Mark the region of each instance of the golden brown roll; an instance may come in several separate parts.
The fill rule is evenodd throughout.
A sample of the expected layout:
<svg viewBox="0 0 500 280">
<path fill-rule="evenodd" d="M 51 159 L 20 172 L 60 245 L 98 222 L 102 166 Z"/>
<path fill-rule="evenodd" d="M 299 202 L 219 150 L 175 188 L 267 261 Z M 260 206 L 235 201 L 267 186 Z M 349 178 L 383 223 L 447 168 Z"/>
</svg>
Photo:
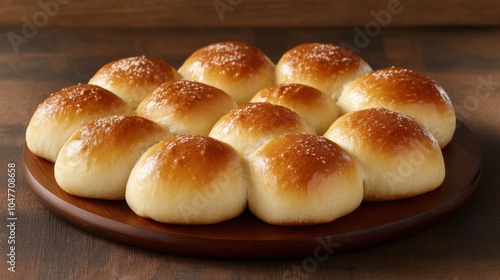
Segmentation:
<svg viewBox="0 0 500 280">
<path fill-rule="evenodd" d="M 143 100 L 139 105 L 137 109 L 138 115 L 148 118 L 158 123 L 174 134 L 189 134 L 208 135 L 213 126 L 217 121 L 221 117 L 232 109 L 237 108 L 236 104 L 228 94 L 217 88 L 197 82 L 184 80 L 163 83 Z"/>
<path fill-rule="evenodd" d="M 132 171 L 126 189 L 126 200 L 131 209 L 140 216 L 153 219 L 160 222 L 178 224 L 211 224 L 220 222 L 240 215 L 247 206 L 247 186 L 242 165 L 242 158 L 231 146 L 207 136 L 179 135 L 161 142 L 155 145 L 145 152 Z"/>
<path fill-rule="evenodd" d="M 435 81 L 429 77 L 418 72 L 398 67 L 391 67 L 380 69 L 358 78 L 345 88 L 337 103 L 344 113 L 369 108 L 382 107 L 403 113 L 413 118 L 419 122 L 431 132 L 439 143 L 441 148 L 445 147 L 452 139 L 456 125 L 456 118 L 453 106 L 448 96 L 441 86 Z"/>
<path fill-rule="evenodd" d="M 320 135 L 324 134 L 329 127 L 339 115 L 339 110 L 333 101 L 320 91 L 318 89 L 302 84 L 290 83 L 292 84 L 284 84 L 272 85 L 261 90 L 252 98 L 251 102 L 268 102 L 286 107 L 294 111 L 313 127 L 316 133 Z"/>
<path fill-rule="evenodd" d="M 371 67 L 362 59 L 352 52 L 337 45 L 325 43 L 307 43 L 295 47 L 284 53 L 276 65 L 276 83 L 299 83 L 308 85 L 317 88 L 335 101 L 336 101 L 344 86 L 356 78 L 371 71 Z"/>
<path fill-rule="evenodd" d="M 128 107 L 124 101 L 112 93 L 98 86 L 85 84 L 79 84 L 67 87 L 51 95 L 38 106 L 31 119 L 27 128 L 26 135 L 26 139 L 27 145 L 31 152 L 54 163 L 61 148 L 74 131 L 88 122 L 105 116 L 119 114 L 130 115 L 134 112 Z"/>
<path fill-rule="evenodd" d="M 269 103 L 262 103 L 249 103 L 240 106 L 232 110 L 225 115 L 215 124 L 210 133 L 209 136 L 227 143 L 234 147 L 240 153 L 245 157 L 247 157 L 265 143 L 272 139 L 285 134 L 298 133 L 314 133 L 313 129 L 297 114 L 291 110 L 282 106 Z"/>
<path fill-rule="evenodd" d="M 113 200 L 124 199 L 127 180 L 133 167 L 144 151 L 154 144 L 159 142 L 163 139 L 171 136 L 166 130 L 159 125 L 142 117 L 115 115 L 101 118 L 91 122 L 74 132 L 62 148 L 55 163 L 54 174 L 57 183 L 62 189 L 71 194 L 82 197 Z"/>
<path fill-rule="evenodd" d="M 438 142 L 427 129 L 413 119 L 403 114 L 382 108 L 371 108 L 366 110 L 355 111 L 342 116 L 334 122 L 324 136 L 338 144 L 357 159 L 363 167 L 365 175 L 364 182 L 364 200 L 372 201 L 395 200 L 414 196 L 428 192 L 439 187 L 445 178 L 445 164 Z"/>
<path fill-rule="evenodd" d="M 208 45 L 197 50 L 185 61 L 178 71 L 185 79 L 201 82 L 221 89 L 227 93 L 240 105 L 249 101 L 258 91 L 274 82 L 274 63 L 259 49 L 247 43 L 232 41 L 226 41 Z"/>
<path fill-rule="evenodd" d="M 309 225 L 330 222 L 355 210 L 361 203 L 363 196 L 363 182 L 361 170 L 356 161 L 337 144 L 321 136 L 305 134 L 289 134 L 271 140 L 256 151 L 249 159 L 249 171 L 252 182 L 248 192 L 248 205 L 252 213 L 265 222 L 276 225 Z"/>
<path fill-rule="evenodd" d="M 180 76 L 172 66 L 161 60 L 148 57 L 144 56 L 138 56 L 119 59 L 106 64 L 99 69 L 90 80 L 88 84 L 95 84 L 107 89 L 125 100 L 128 105 L 134 110 L 141 101 L 157 87 L 163 83 L 168 81 L 179 80 Z"/>
</svg>

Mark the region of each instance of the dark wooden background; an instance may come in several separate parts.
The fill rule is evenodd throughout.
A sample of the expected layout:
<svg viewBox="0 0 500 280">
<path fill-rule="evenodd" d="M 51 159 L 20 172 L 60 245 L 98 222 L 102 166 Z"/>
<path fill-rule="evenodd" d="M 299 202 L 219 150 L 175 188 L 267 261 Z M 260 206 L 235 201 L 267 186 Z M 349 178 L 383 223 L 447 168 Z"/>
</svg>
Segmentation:
<svg viewBox="0 0 500 280">
<path fill-rule="evenodd" d="M 444 1 L 422 0 L 353 0 L 349 1 L 307 0 L 302 1 L 288 0 L 206 0 L 196 1 L 174 0 L 165 1 L 151 0 L 142 1 L 100 0 L 43 0 L 39 1 L 17 0 L 2 0 L 0 10 L 0 26 L 18 26 L 24 24 L 22 18 L 33 21 L 33 17 L 38 17 L 40 23 L 44 22 L 43 16 L 36 14 L 42 10 L 55 11 L 53 17 L 49 11 L 49 19 L 46 24 L 47 27 L 198 27 L 244 27 L 333 27 L 363 25 L 373 20 L 372 12 L 378 12 L 394 5 L 400 7 L 402 12 L 392 17 L 390 23 L 392 27 L 407 26 L 480 26 L 500 24 L 500 0 L 454 0 Z M 215 7 L 219 9 L 219 14 Z"/>
<path fill-rule="evenodd" d="M 386 244 L 353 252 L 331 256 L 304 271 L 304 259 L 273 261 L 233 261 L 187 258 L 144 250 L 110 241 L 79 229 L 63 221 L 45 208 L 32 193 L 24 176 L 21 157 L 26 127 L 36 106 L 51 93 L 71 84 L 87 81 L 100 66 L 113 59 L 134 55 L 145 54 L 163 59 L 178 67 L 191 52 L 203 45 L 222 40 L 243 40 L 260 47 L 275 63 L 284 51 L 300 43 L 317 41 L 355 45 L 356 25 L 362 29 L 375 18 L 369 12 L 386 10 L 389 0 L 321 1 L 247 0 L 230 2 L 239 4 L 224 13 L 222 22 L 213 5 L 214 0 L 202 1 L 95 1 L 60 0 L 59 11 L 45 21 L 38 1 L 0 1 L 0 222 L 0 279 L 281 279 L 291 271 L 299 270 L 298 279 L 500 279 L 500 5 L 500 1 L 434 1 L 400 0 L 404 11 L 391 17 L 391 22 L 360 49 L 360 55 L 375 68 L 397 65 L 423 72 L 437 80 L 449 94 L 460 118 L 477 137 L 482 151 L 482 176 L 476 191 L 468 202 L 444 221 L 421 232 Z M 16 210 L 17 273 L 7 272 L 6 184 L 8 162 L 17 164 Z M 39 20 L 36 32 L 15 50 L 8 36 L 13 33 L 22 36 L 26 21 L 33 25 L 33 19 Z M 58 3 L 53 0 L 42 0 L 43 3 Z"/>
</svg>

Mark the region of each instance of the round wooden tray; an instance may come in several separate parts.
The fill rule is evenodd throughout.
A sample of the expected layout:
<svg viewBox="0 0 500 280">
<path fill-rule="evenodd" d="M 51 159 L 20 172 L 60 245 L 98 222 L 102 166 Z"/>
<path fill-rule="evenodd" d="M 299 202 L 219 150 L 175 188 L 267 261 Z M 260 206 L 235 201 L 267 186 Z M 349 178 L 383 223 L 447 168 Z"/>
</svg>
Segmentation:
<svg viewBox="0 0 500 280">
<path fill-rule="evenodd" d="M 79 198 L 66 193 L 56 184 L 53 173 L 53 164 L 32 154 L 25 145 L 23 154 L 27 179 L 33 191 L 47 208 L 60 217 L 78 227 L 109 239 L 144 248 L 184 256 L 232 259 L 279 259 L 311 256 L 319 258 L 332 254 L 363 248 L 389 241 L 417 232 L 440 221 L 464 204 L 474 191 L 479 180 L 481 163 L 479 146 L 473 135 L 467 127 L 458 120 L 456 132 L 452 141 L 443 151 L 446 164 L 446 177 L 444 183 L 434 191 L 412 198 L 389 202 L 364 203 L 353 213 L 327 224 L 303 227 L 291 227 L 271 226 L 261 221 L 247 211 L 237 218 L 219 224 L 203 226 L 186 226 L 165 224 L 142 218 L 134 214 L 124 201 L 108 201 Z"/>
</svg>

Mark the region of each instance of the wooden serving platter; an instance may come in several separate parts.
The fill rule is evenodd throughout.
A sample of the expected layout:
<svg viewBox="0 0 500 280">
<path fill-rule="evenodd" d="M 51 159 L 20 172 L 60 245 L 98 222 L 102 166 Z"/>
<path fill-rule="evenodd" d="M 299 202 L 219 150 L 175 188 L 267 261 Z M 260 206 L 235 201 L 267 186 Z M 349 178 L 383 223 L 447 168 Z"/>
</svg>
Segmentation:
<svg viewBox="0 0 500 280">
<path fill-rule="evenodd" d="M 422 230 L 440 221 L 458 209 L 473 194 L 480 177 L 481 158 L 479 146 L 471 131 L 461 122 L 457 120 L 457 128 L 451 143 L 443 149 L 446 166 L 446 178 L 442 185 L 434 191 L 412 198 L 388 202 L 362 203 L 360 207 L 350 214 L 327 224 L 303 227 L 290 227 L 272 226 L 261 221 L 247 211 L 237 218 L 217 224 L 202 226 L 188 226 L 164 224 L 139 217 L 130 210 L 125 201 L 109 201 L 79 198 L 66 193 L 56 183 L 53 172 L 53 164 L 32 154 L 25 145 L 23 151 L 24 165 L 27 178 L 32 190 L 48 209 L 66 221 L 80 228 L 95 234 L 112 240 L 147 249 L 185 256 L 211 258 L 234 259 L 277 259 L 305 257 L 310 256 L 323 259 L 328 255 L 360 249 L 390 241 Z"/>
</svg>

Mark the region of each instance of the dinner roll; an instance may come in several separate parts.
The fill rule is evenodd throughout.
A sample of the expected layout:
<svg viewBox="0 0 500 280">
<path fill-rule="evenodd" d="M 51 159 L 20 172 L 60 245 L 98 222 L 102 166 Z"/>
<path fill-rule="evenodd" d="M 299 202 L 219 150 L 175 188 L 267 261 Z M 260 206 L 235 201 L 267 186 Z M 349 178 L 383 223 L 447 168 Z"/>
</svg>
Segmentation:
<svg viewBox="0 0 500 280">
<path fill-rule="evenodd" d="M 306 122 L 297 114 L 291 110 L 282 106 L 269 103 L 257 103 L 248 103 L 240 106 L 232 110 L 222 117 L 214 126 L 208 135 L 231 145 L 246 158 L 248 156 L 268 141 L 281 135 L 301 132 L 306 133 L 314 133 L 310 125 Z"/>
<path fill-rule="evenodd" d="M 211 129 L 217 120 L 232 109 L 236 108 L 236 104 L 228 94 L 217 88 L 197 82 L 185 80 L 163 83 L 149 95 L 139 105 L 137 109 L 138 115 L 148 118 L 158 123 L 174 134 L 191 134 L 208 135 Z"/>
<path fill-rule="evenodd" d="M 173 67 L 167 63 L 161 60 L 148 57 L 144 56 L 138 56 L 119 59 L 106 64 L 99 69 L 90 80 L 89 83 L 101 86 L 116 94 L 126 101 L 131 108 L 135 109 L 141 101 L 157 87 L 164 82 L 181 79 L 179 75 Z"/>
<path fill-rule="evenodd" d="M 333 101 L 320 91 L 317 89 L 306 85 L 294 83 L 284 84 L 272 85 L 261 90 L 251 99 L 251 102 L 268 102 L 286 107 L 294 111 L 313 127 L 317 134 L 322 135 L 329 127 L 339 115 L 339 110 Z"/>
<path fill-rule="evenodd" d="M 134 112 L 128 107 L 124 101 L 112 93 L 98 86 L 85 84 L 78 84 L 64 88 L 57 92 L 52 94 L 40 104 L 35 111 L 30 121 L 26 131 L 26 140 L 29 150 L 36 155 L 48 160 L 54 162 L 61 148 L 74 131 L 88 122 L 105 116 L 119 114 L 130 115 Z"/>
<path fill-rule="evenodd" d="M 321 136 L 305 134 L 289 134 L 271 140 L 256 151 L 249 159 L 249 171 L 252 182 L 248 192 L 248 203 L 250 211 L 260 219 L 268 223 L 276 225 L 308 225 L 330 222 L 355 210 L 361 203 L 363 196 L 363 183 L 361 169 L 356 161 L 337 144 Z"/>
<path fill-rule="evenodd" d="M 55 163 L 54 174 L 57 183 L 65 191 L 71 194 L 82 197 L 113 200 L 124 199 L 126 185 L 130 172 L 142 153 L 154 144 L 171 135 L 159 125 L 142 117 L 132 116 L 115 115 L 101 118 L 91 122 L 74 132 L 62 148 Z"/>
<path fill-rule="evenodd" d="M 309 43 L 299 45 L 291 49 L 284 53 L 276 65 L 276 83 L 299 83 L 308 85 L 317 88 L 331 98 L 336 101 L 342 90 L 345 85 L 356 78 L 372 70 L 370 66 L 361 58 L 349 50 L 333 44 L 323 43 Z"/>
<path fill-rule="evenodd" d="M 229 145 L 209 137 L 194 135 L 179 135 L 162 141 L 145 152 L 133 169 L 127 184 L 126 193 L 126 200 L 131 209 L 138 215 L 147 218 L 166 223 L 179 224 L 211 224 L 221 222 L 240 215 L 247 206 L 247 184 L 245 179 L 241 156 Z"/>
<path fill-rule="evenodd" d="M 430 131 L 437 140 L 441 148 L 445 147 L 452 139 L 456 125 L 456 118 L 453 106 L 448 96 L 441 86 L 435 81 L 429 77 L 418 72 L 398 67 L 391 67 L 374 71 L 358 78 L 345 88 L 337 103 L 344 113 L 368 108 L 383 107 L 406 114 L 419 122 Z"/>
<path fill-rule="evenodd" d="M 201 82 L 221 89 L 227 93 L 234 99 L 237 104 L 247 103 L 258 91 L 274 82 L 274 63 L 259 49 L 247 43 L 232 41 L 226 41 L 213 44 L 203 47 L 195 51 L 183 64 L 177 71 L 186 79 Z"/>
<path fill-rule="evenodd" d="M 442 153 L 437 141 L 427 129 L 413 119 L 401 113 L 388 110 L 384 108 L 372 108 L 364 110 L 355 111 L 342 116 L 334 122 L 324 136 L 337 143 L 358 160 L 364 168 L 364 200 L 371 201 L 393 200 L 410 197 L 425 193 L 435 189 L 440 186 L 445 177 L 445 166 Z"/>
</svg>

